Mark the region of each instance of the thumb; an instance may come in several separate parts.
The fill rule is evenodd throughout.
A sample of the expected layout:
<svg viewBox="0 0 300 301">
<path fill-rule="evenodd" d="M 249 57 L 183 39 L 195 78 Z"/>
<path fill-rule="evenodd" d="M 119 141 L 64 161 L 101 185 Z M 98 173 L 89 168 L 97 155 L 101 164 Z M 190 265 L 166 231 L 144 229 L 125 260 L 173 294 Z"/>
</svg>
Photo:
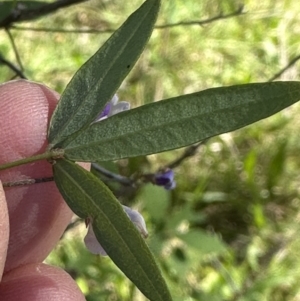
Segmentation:
<svg viewBox="0 0 300 301">
<path fill-rule="evenodd" d="M 3 271 L 6 259 L 9 234 L 9 225 L 7 208 L 5 196 L 1 181 L 0 182 L 0 282 L 1 280 Z"/>
<path fill-rule="evenodd" d="M 29 263 L 35 263 L 43 261 L 55 245 L 59 239 L 70 220 L 72 213 L 63 200 L 56 187 L 54 182 L 50 182 L 27 186 L 6 188 L 5 191 L 9 216 L 10 232 L 5 272 L 18 266 Z M 0 85 L 0 164 L 17 160 L 44 152 L 47 146 L 47 130 L 49 121 L 59 97 L 57 93 L 42 85 L 22 80 Z M 14 181 L 29 178 L 52 177 L 52 169 L 50 164 L 44 160 L 33 163 L 12 168 L 0 172 L 0 178 L 3 182 Z"/>
</svg>

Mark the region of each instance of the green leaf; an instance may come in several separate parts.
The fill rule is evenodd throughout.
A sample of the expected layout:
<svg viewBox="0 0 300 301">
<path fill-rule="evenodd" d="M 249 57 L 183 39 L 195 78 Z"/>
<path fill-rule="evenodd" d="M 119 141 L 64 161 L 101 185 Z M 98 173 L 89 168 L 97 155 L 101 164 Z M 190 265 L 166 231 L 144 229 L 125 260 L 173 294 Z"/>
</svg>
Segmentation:
<svg viewBox="0 0 300 301">
<path fill-rule="evenodd" d="M 142 52 L 152 32 L 157 16 L 160 4 L 160 0 L 147 0 L 140 8 L 129 17 L 126 21 L 110 38 L 77 72 L 72 79 L 63 93 L 50 122 L 49 133 L 49 142 L 51 146 L 60 147 L 64 145 L 63 141 L 71 135 L 77 136 L 78 132 L 89 126 L 99 114 L 107 102 L 111 99 L 122 82 L 132 68 Z M 69 137 L 70 141 L 73 138 Z"/>
<path fill-rule="evenodd" d="M 72 141 L 65 148 L 65 154 L 68 159 L 80 161 L 103 161 L 156 153 L 185 146 L 213 136 L 237 129 L 267 117 L 291 105 L 300 99 L 300 82 L 274 82 L 272 83 L 259 83 L 209 89 L 199 92 L 173 98 L 142 106 L 132 110 L 124 112 L 92 125 Z"/>
<path fill-rule="evenodd" d="M 155 301 L 167 301 L 172 299 L 162 276 L 151 252 L 142 237 L 128 217 L 120 204 L 109 189 L 95 176 L 74 163 L 63 159 L 56 161 L 53 167 L 54 177 L 56 184 L 68 205 L 76 214 L 82 218 L 90 217 L 93 221 L 93 228 L 97 238 L 101 243 L 107 253 L 115 263 L 125 274 L 141 291 L 148 299 Z"/>
<path fill-rule="evenodd" d="M 178 233 L 177 236 L 179 238 L 183 241 L 190 247 L 195 248 L 199 253 L 204 254 L 221 253 L 225 251 L 226 251 L 226 247 L 224 243 L 215 235 L 210 234 L 200 230 L 192 230 L 184 234 Z"/>
<path fill-rule="evenodd" d="M 142 199 L 146 209 L 152 218 L 158 222 L 162 221 L 166 216 L 168 214 L 167 210 L 170 203 L 170 192 L 161 187 L 155 186 L 151 184 L 147 185 L 145 185 L 142 189 L 139 195 L 139 199 Z"/>
<path fill-rule="evenodd" d="M 9 16 L 11 12 L 14 8 L 16 6 L 16 2 L 14 1 L 8 1 L 10 2 L 6 1 L 8 2 L 0 2 L 0 22 L 2 22 L 5 18 Z"/>
<path fill-rule="evenodd" d="M 278 181 L 283 174 L 287 159 L 288 158 L 287 153 L 287 147 L 288 143 L 287 139 L 283 139 L 282 141 L 278 141 L 277 146 L 277 148 L 271 151 L 270 151 L 269 155 L 270 161 L 266 171 L 267 179 L 267 188 L 272 191 L 273 186 L 278 185 Z"/>
</svg>

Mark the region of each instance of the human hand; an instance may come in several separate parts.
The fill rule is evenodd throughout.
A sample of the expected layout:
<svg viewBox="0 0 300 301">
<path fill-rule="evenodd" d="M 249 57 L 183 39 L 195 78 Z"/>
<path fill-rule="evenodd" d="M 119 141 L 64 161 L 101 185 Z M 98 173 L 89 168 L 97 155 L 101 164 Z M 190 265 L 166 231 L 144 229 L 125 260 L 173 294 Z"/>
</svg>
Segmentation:
<svg viewBox="0 0 300 301">
<path fill-rule="evenodd" d="M 8 301 L 13 300 L 27 301 L 44 300 L 70 300 L 74 301 L 85 300 L 77 285 L 69 275 L 59 268 L 41 263 L 55 246 L 70 220 L 72 213 L 65 203 L 53 182 L 32 185 L 7 188 L 3 191 L 1 183 L 0 188 L 0 281 L 0 300 Z M 13 161 L 43 152 L 47 146 L 47 130 L 50 118 L 57 103 L 59 95 L 45 86 L 23 80 L 10 82 L 0 86 L 0 164 Z M 14 181 L 29 178 L 40 178 L 53 176 L 51 166 L 46 160 L 12 168 L 0 172 L 0 181 L 5 182 Z"/>
</svg>

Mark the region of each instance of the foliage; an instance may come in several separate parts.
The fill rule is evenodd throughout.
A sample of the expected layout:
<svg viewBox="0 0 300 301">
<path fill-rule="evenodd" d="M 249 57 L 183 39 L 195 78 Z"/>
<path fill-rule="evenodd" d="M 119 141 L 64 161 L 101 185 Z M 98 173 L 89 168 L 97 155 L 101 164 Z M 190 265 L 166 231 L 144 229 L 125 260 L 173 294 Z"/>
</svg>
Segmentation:
<svg viewBox="0 0 300 301">
<path fill-rule="evenodd" d="M 296 209 L 300 202 L 296 185 L 298 165 L 297 154 L 298 149 L 296 108 L 257 125 L 213 139 L 200 150 L 201 154 L 179 168 L 178 189 L 171 194 L 148 185 L 132 195 L 118 187 L 113 188 L 115 192 L 121 194 L 123 202 L 137 203 L 145 208 L 152 233 L 149 245 L 160 262 L 165 277 L 175 300 L 292 300 L 297 299 L 299 274 L 296 257 L 299 241 L 295 239 L 298 230 Z M 274 31 L 267 36 L 264 29 L 283 27 L 284 34 L 291 42 L 291 57 L 295 48 L 293 32 L 286 33 L 284 28 L 293 18 L 286 20 L 278 14 L 271 16 L 271 10 L 281 9 L 292 13 L 293 4 L 285 3 L 287 9 L 278 5 L 271 9 L 268 3 L 261 2 L 255 9 L 253 2 L 248 6 L 254 10 L 268 8 L 268 20 L 260 18 L 258 26 L 250 26 L 254 20 L 249 15 L 212 25 L 207 29 L 189 28 L 187 36 L 185 28 L 168 29 L 160 33 L 156 31 L 145 54 L 121 89 L 121 95 L 131 95 L 130 99 L 146 95 L 145 101 L 196 91 L 208 87 L 236 83 L 246 83 L 250 81 L 265 81 L 276 71 L 274 62 L 278 62 L 278 55 L 274 48 L 282 43 L 283 36 L 274 37 Z M 108 299 L 138 300 L 137 293 L 110 263 L 105 260 L 85 255 L 76 257 L 59 248 L 50 256 L 49 261 L 61 265 L 72 272 L 80 285 L 86 292 L 88 300 Z M 217 5 L 210 7 L 204 3 L 195 9 L 191 1 L 187 1 L 184 10 L 180 1 L 174 1 L 162 7 L 160 23 L 178 21 L 188 15 L 189 19 L 214 15 L 221 8 Z M 123 173 L 129 175 L 137 171 L 136 167 L 160 166 L 176 156 L 178 152 L 147 158 L 133 158 L 119 164 Z M 126 11 L 122 5 L 113 2 L 106 5 L 107 19 L 113 7 Z M 199 30 L 206 36 L 191 47 L 186 46 L 199 36 Z M 76 239 L 68 243 L 81 250 L 81 243 Z M 228 0 L 221 9 L 228 10 L 233 6 Z M 182 41 L 175 47 L 173 42 L 182 37 Z M 72 44 L 66 53 L 72 53 Z M 99 296 L 88 287 L 94 287 Z M 85 59 L 79 54 L 81 63 Z M 139 78 L 139 86 L 134 85 Z M 114 122 L 113 118 L 105 123 Z M 252 41 L 258 42 L 253 47 Z M 98 287 L 105 287 L 101 292 Z M 167 38 L 171 41 L 165 45 Z M 32 72 L 33 77 L 38 73 Z M 117 115 L 114 119 L 122 118 Z"/>
</svg>

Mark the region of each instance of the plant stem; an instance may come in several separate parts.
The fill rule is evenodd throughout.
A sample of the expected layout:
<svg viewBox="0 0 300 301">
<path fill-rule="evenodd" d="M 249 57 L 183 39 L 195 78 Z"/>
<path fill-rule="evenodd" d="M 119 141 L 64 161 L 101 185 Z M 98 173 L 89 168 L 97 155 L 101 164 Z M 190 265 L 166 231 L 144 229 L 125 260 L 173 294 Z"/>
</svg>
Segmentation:
<svg viewBox="0 0 300 301">
<path fill-rule="evenodd" d="M 44 177 L 46 178 L 29 179 L 31 178 L 27 179 L 18 180 L 10 182 L 2 182 L 2 186 L 5 187 L 11 187 L 22 186 L 36 184 L 49 182 L 54 181 L 54 178 L 52 177 Z"/>
<path fill-rule="evenodd" d="M 98 164 L 96 163 L 92 163 L 92 167 L 99 172 L 108 178 L 109 178 L 122 184 L 128 186 L 132 186 L 134 183 L 135 182 L 131 179 L 109 171 Z"/>
<path fill-rule="evenodd" d="M 41 160 L 50 159 L 55 159 L 62 158 L 64 154 L 64 150 L 62 149 L 52 149 L 54 150 L 47 151 L 44 153 L 40 154 L 30 157 L 25 158 L 12 162 L 7 163 L 0 165 L 0 170 L 2 170 L 29 163 Z"/>
</svg>

